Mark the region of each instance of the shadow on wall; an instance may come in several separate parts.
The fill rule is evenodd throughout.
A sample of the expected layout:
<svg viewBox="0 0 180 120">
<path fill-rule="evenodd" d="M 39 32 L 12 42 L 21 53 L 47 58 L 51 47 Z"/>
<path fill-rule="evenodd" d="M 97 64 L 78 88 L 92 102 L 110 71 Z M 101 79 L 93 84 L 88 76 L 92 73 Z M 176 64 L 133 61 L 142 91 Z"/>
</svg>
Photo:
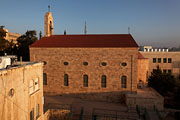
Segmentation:
<svg viewBox="0 0 180 120">
<path fill-rule="evenodd" d="M 59 96 L 68 97 L 74 98 L 77 98 L 85 100 L 95 101 L 104 102 L 119 103 L 125 103 L 125 94 L 130 93 L 133 93 L 131 92 L 127 91 L 119 91 L 115 92 L 104 92 L 98 93 L 100 92 L 96 93 L 80 93 L 60 94 L 55 96 Z M 46 93 L 43 94 L 46 96 L 51 96 L 50 94 Z M 137 93 L 135 92 L 133 92 L 135 94 Z M 53 94 L 52 96 L 54 96 Z"/>
</svg>

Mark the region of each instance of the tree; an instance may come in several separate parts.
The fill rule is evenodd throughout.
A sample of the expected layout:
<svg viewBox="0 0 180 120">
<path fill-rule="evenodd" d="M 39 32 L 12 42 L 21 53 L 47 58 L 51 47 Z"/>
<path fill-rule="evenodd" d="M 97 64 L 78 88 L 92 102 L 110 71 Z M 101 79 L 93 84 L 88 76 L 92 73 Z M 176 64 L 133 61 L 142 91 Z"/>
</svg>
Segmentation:
<svg viewBox="0 0 180 120">
<path fill-rule="evenodd" d="M 161 68 L 160 70 L 159 66 L 157 66 L 157 69 L 156 69 L 152 72 L 150 77 L 149 78 L 148 85 L 153 88 L 161 94 L 161 95 L 165 96 L 169 93 L 167 92 L 173 92 L 174 89 L 176 85 L 176 81 L 174 76 L 169 73 L 168 74 L 166 73 L 162 73 Z"/>
<path fill-rule="evenodd" d="M 5 50 L 9 47 L 9 43 L 6 39 L 5 41 L 6 33 L 4 30 L 5 29 L 0 28 L 0 50 L 1 52 L 5 52 Z"/>
<path fill-rule="evenodd" d="M 29 55 L 29 46 L 34 43 L 34 42 L 38 40 L 36 36 L 36 31 L 32 30 L 33 31 L 27 31 L 24 35 L 20 36 L 17 40 L 18 44 L 18 49 L 17 47 L 18 51 L 18 54 L 17 52 L 18 58 L 19 59 L 21 55 L 24 62 L 25 61 L 29 61 L 30 60 Z"/>
</svg>

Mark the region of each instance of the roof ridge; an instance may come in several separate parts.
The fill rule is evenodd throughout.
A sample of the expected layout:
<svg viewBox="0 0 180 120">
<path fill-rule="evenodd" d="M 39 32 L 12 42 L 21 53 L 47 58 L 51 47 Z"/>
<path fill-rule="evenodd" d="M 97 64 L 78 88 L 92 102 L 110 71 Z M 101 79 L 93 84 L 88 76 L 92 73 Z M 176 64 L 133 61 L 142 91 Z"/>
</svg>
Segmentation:
<svg viewBox="0 0 180 120">
<path fill-rule="evenodd" d="M 80 35 L 76 34 L 74 35 L 53 35 L 48 37 L 44 37 L 32 44 L 30 47 L 138 47 L 137 43 L 135 41 L 131 35 L 132 34 L 85 34 Z"/>
</svg>

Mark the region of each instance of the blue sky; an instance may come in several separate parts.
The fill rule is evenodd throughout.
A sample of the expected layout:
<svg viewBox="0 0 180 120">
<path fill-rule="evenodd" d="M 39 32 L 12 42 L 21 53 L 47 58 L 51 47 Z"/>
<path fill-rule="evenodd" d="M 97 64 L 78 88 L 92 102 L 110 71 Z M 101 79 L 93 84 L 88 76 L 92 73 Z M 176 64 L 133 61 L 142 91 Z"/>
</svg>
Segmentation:
<svg viewBox="0 0 180 120">
<path fill-rule="evenodd" d="M 128 33 L 128 27 L 130 27 L 130 31 L 136 41 L 140 45 L 152 45 L 156 47 L 174 47 L 180 46 L 180 0 L 0 0 L 0 25 L 5 25 L 5 29 L 6 28 L 11 32 L 19 33 L 24 34 L 28 30 L 36 30 L 38 34 L 41 30 L 44 34 L 44 16 L 48 9 L 47 5 L 50 5 L 54 20 L 54 34 L 63 34 L 63 31 L 66 30 L 68 34 L 83 34 L 84 30 L 84 22 L 87 21 L 87 34 L 124 34 Z"/>
</svg>

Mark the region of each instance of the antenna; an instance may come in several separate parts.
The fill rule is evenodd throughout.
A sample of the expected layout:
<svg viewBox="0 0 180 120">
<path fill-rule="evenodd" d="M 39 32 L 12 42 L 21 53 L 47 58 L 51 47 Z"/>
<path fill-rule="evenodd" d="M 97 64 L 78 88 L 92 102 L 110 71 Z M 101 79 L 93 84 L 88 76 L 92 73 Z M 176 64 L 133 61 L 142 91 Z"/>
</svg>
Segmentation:
<svg viewBox="0 0 180 120">
<path fill-rule="evenodd" d="M 130 27 L 128 27 L 128 34 L 130 34 Z"/>
<path fill-rule="evenodd" d="M 50 5 L 48 5 L 48 12 L 50 12 Z"/>
<path fill-rule="evenodd" d="M 39 39 L 43 38 L 42 37 L 42 32 L 40 31 L 39 35 Z"/>
<path fill-rule="evenodd" d="M 86 21 L 85 22 L 84 34 L 87 34 L 87 30 Z"/>
<path fill-rule="evenodd" d="M 66 35 L 66 30 L 64 30 L 64 35 Z"/>
</svg>

